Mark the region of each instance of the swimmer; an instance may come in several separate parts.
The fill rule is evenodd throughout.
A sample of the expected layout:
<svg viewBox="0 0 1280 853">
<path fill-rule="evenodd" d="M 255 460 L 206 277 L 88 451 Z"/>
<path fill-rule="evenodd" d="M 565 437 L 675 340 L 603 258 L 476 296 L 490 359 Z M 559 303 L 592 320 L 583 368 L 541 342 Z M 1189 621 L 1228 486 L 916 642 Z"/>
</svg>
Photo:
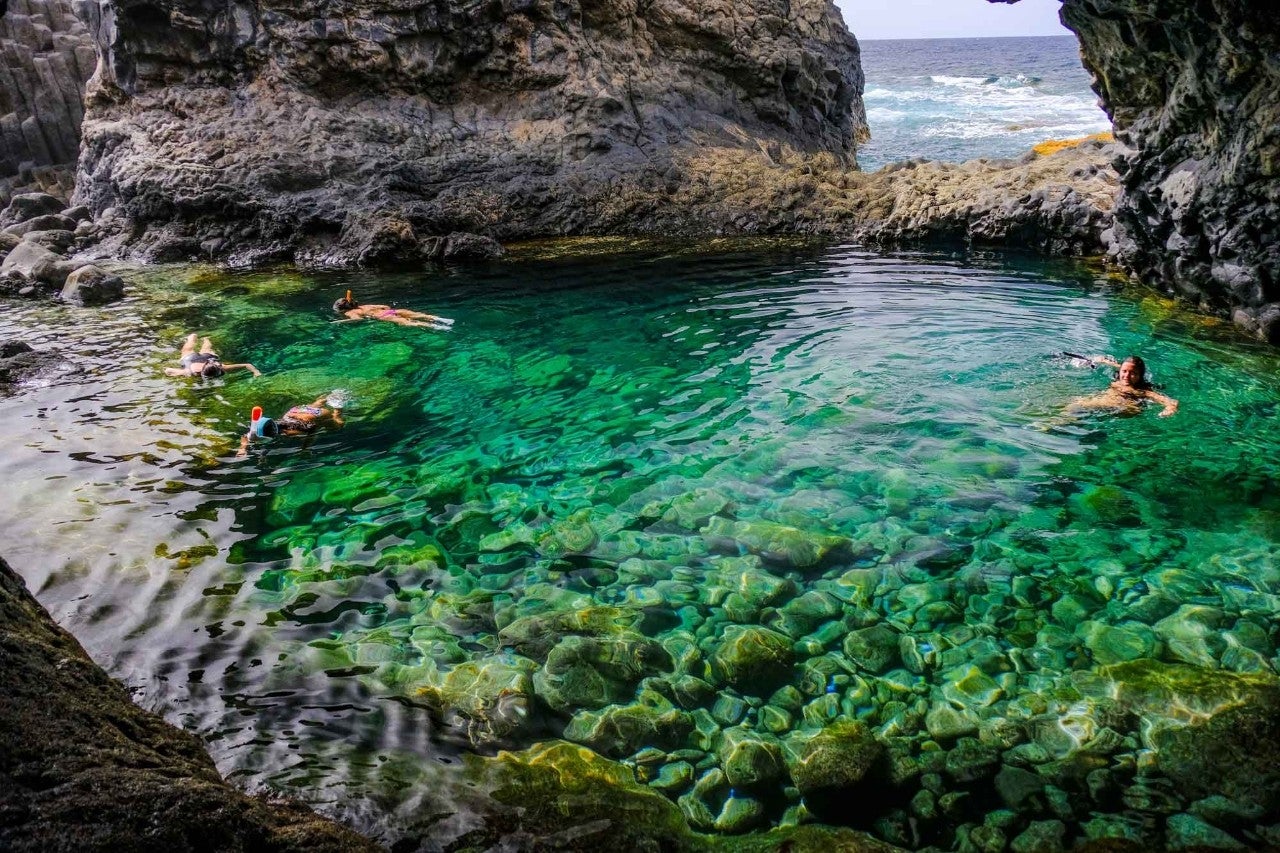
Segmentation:
<svg viewBox="0 0 1280 853">
<path fill-rule="evenodd" d="M 1108 389 L 1100 394 L 1074 401 L 1068 409 L 1075 411 L 1109 409 L 1119 414 L 1137 414 L 1141 403 L 1148 400 L 1164 406 L 1158 416 L 1167 418 L 1178 411 L 1178 401 L 1154 390 L 1146 378 L 1145 362 L 1139 356 L 1130 356 L 1121 363 L 1108 356 L 1096 356 L 1088 359 L 1091 363 L 1107 365 L 1117 368 L 1119 373 Z"/>
<path fill-rule="evenodd" d="M 378 304 L 361 305 L 353 298 L 352 291 L 348 290 L 345 296 L 334 303 L 333 310 L 349 320 L 374 319 L 409 327 L 434 328 L 447 328 L 452 325 L 453 320 L 425 313 Z"/>
<path fill-rule="evenodd" d="M 329 402 L 339 396 L 337 391 L 317 398 L 312 404 L 292 407 L 278 419 L 263 417 L 261 407 L 254 407 L 249 430 L 241 437 L 240 448 L 236 455 L 241 458 L 247 455 L 250 443 L 254 438 L 295 437 L 304 437 L 304 448 L 320 430 L 334 430 L 342 428 L 345 424 L 340 406 L 335 406 Z"/>
<path fill-rule="evenodd" d="M 165 368 L 165 374 L 171 376 L 184 376 L 201 377 L 211 379 L 221 377 L 228 371 L 242 369 L 250 371 L 255 377 L 261 376 L 261 372 L 250 363 L 223 363 L 213 348 L 210 338 L 204 337 L 198 352 L 196 348 L 198 336 L 193 332 L 187 338 L 181 350 L 179 362 L 181 368 Z"/>
</svg>

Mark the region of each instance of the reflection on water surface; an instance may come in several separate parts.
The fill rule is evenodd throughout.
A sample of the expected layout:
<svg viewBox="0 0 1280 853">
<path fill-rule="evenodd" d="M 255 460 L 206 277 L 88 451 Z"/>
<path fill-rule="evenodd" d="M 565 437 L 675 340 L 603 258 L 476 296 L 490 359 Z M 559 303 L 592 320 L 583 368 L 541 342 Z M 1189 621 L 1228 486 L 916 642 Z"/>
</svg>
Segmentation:
<svg viewBox="0 0 1280 853">
<path fill-rule="evenodd" d="M 997 810 L 990 781 L 1004 767 L 1037 768 L 1050 787 L 1013 819 L 1015 836 L 1054 796 L 1089 797 L 1087 783 L 1043 771 L 1086 751 L 1133 814 L 1154 738 L 1271 687 L 1280 599 L 1276 357 L 1210 322 L 1112 288 L 1080 267 L 780 248 L 753 252 L 647 252 L 583 259 L 548 252 L 488 267 L 410 275 L 227 274 L 182 269 L 147 272 L 127 303 L 95 313 L 21 304 L 0 319 L 0 334 L 61 350 L 78 369 L 0 403 L 0 422 L 12 438 L 0 466 L 14 509 L 0 517 L 0 548 L 55 616 L 146 704 L 207 738 L 220 767 L 247 786 L 290 790 L 387 837 L 428 830 L 440 845 L 472 828 L 486 796 L 469 758 L 564 737 L 623 762 L 702 831 L 735 832 L 806 821 L 848 822 L 905 846 L 956 843 L 955 828 Z M 1109 377 L 1052 357 L 1060 351 L 1144 355 L 1165 391 L 1183 402 L 1176 418 L 1063 419 L 1064 404 L 1105 387 Z M 280 441 L 233 458 L 252 405 L 274 414 L 339 386 L 352 392 L 346 428 L 306 446 Z M 348 286 L 363 297 L 456 318 L 452 333 L 332 322 L 327 305 Z M 199 384 L 162 376 L 188 330 L 211 334 L 225 359 L 254 362 L 266 375 Z M 882 766 L 896 787 L 852 819 L 827 801 L 874 778 Z M 881 753 L 865 780 L 844 777 L 853 744 Z M 950 812 L 921 813 L 947 791 L 974 795 Z M 1104 806 L 1083 800 L 1073 834 Z"/>
</svg>

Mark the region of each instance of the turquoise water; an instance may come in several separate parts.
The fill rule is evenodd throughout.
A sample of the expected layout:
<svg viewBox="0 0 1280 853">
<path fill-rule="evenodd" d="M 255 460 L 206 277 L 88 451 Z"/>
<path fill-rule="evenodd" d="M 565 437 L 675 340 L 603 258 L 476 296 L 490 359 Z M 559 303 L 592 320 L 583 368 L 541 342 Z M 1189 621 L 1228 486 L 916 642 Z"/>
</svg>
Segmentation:
<svg viewBox="0 0 1280 853">
<path fill-rule="evenodd" d="M 1078 40 L 1073 36 L 861 41 L 866 82 L 864 99 L 872 140 L 858 148 L 859 165 L 870 171 L 892 162 L 918 158 L 960 162 L 982 157 L 1017 158 L 1038 143 L 1050 139 L 1076 138 L 1111 130 L 1111 123 L 1090 86 L 1090 75 L 1081 65 Z"/>
<path fill-rule="evenodd" d="M 705 832 L 734 832 L 805 821 L 848 822 L 905 846 L 955 844 L 957 825 L 978 825 L 995 806 L 981 795 L 952 815 L 907 819 L 934 758 L 989 744 L 1038 746 L 1046 761 L 1072 755 L 1105 726 L 1119 729 L 1104 766 L 1125 787 L 1160 729 L 1183 725 L 1273 676 L 1280 601 L 1276 355 L 1217 324 L 1120 286 L 1083 266 L 987 256 L 871 255 L 856 248 L 653 248 L 581 258 L 530 248 L 506 263 L 412 275 L 229 274 L 176 268 L 143 274 L 126 303 L 93 313 L 20 303 L 0 318 L 0 334 L 63 350 L 79 367 L 0 403 L 0 424 L 13 438 L 0 463 L 12 500 L 0 520 L 0 549 L 57 618 L 147 706 L 206 736 L 220 768 L 250 787 L 291 791 L 388 838 L 421 831 L 426 811 L 455 813 L 430 831 L 439 839 L 475 826 L 486 801 L 462 776 L 459 758 L 566 737 L 626 763 Z M 823 727 L 857 721 L 915 770 L 886 801 L 853 818 L 822 809 L 820 791 L 799 792 L 795 755 Z M 1053 356 L 1060 351 L 1143 355 L 1181 410 L 1175 417 L 1066 417 L 1067 403 L 1105 388 L 1109 377 Z M 233 455 L 252 405 L 276 414 L 339 386 L 351 392 L 346 427 L 307 445 L 282 440 Z M 265 374 L 195 385 L 162 376 L 188 330 L 211 334 L 225 359 L 253 361 Z M 389 302 L 455 318 L 452 332 L 332 322 L 326 306 L 349 286 L 368 302 Z M 1180 694 L 1178 664 L 1226 675 L 1210 693 Z M 1125 729 L 1105 710 L 1124 685 L 1138 693 Z M 750 773 L 735 765 L 733 737 L 765 744 Z M 942 777 L 957 790 L 990 791 L 990 775 Z M 1168 702 L 1147 695 L 1153 671 Z"/>
</svg>

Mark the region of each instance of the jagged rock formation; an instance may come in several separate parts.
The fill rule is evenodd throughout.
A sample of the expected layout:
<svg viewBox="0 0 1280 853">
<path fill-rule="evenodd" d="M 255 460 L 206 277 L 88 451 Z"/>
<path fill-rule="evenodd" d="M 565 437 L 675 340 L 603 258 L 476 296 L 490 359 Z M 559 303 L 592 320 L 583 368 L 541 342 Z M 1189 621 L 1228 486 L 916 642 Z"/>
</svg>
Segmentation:
<svg viewBox="0 0 1280 853">
<path fill-rule="evenodd" d="M 1280 343 L 1280 16 L 1267 0 L 1217 0 L 1211 3 L 1164 2 L 1160 0 L 1063 0 L 1061 18 L 1080 38 L 1084 63 L 1094 75 L 1096 89 L 1113 120 L 1117 137 L 1133 150 L 1116 161 L 1123 188 L 1116 210 L 1116 257 L 1144 282 L 1179 294 L 1216 313 L 1225 314 L 1266 340 Z"/>
<path fill-rule="evenodd" d="M 0 206 L 7 204 L 13 194 L 40 189 L 66 199 L 70 197 L 78 152 L 84 86 L 97 65 L 97 54 L 86 27 L 77 13 L 87 11 L 87 0 L 8 0 L 0 3 L 0 128 Z"/>
<path fill-rule="evenodd" d="M 219 776 L 201 741 L 132 704 L 125 689 L 94 664 L 72 636 L 54 624 L 6 563 L 0 559 L 0 847 L 7 851 L 96 850 L 173 851 L 297 851 L 301 853 L 378 850 L 372 843 L 298 805 L 252 798 L 233 790 Z"/>
<path fill-rule="evenodd" d="M 856 139 L 865 132 L 858 48 L 830 0 L 614 0 L 598 2 L 534 0 L 481 4 L 418 0 L 394 4 L 345 0 L 323 6 L 280 0 L 210 12 L 195 0 L 103 0 L 96 34 L 105 61 L 88 94 L 78 194 L 118 237 L 104 249 L 148 258 L 225 257 L 247 261 L 275 258 L 330 264 L 354 263 L 367 244 L 391 241 L 408 261 L 423 238 L 463 231 L 505 239 L 607 230 L 618 218 L 595 219 L 622 184 L 639 187 L 655 207 L 695 176 L 683 167 L 687 154 L 712 149 L 748 150 L 764 161 L 790 151 L 827 153 L 851 163 Z"/>
</svg>

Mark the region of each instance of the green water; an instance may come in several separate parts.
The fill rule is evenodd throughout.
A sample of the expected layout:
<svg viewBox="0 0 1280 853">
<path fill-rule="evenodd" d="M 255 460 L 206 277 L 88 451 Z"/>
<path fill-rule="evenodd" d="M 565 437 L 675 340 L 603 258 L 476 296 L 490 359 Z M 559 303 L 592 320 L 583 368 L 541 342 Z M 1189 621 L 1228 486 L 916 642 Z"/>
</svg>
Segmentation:
<svg viewBox="0 0 1280 853">
<path fill-rule="evenodd" d="M 990 745 L 1015 723 L 1052 759 L 1070 755 L 1104 727 L 1099 709 L 1139 671 L 1113 668 L 1133 659 L 1271 677 L 1280 622 L 1277 356 L 1221 327 L 1070 264 L 775 247 L 745 251 L 648 250 L 578 259 L 531 252 L 492 266 L 408 275 L 233 274 L 179 269 L 146 272 L 126 302 L 100 312 L 13 305 L 0 320 L 0 335 L 60 349 L 79 367 L 0 403 L 0 424 L 11 437 L 0 465 L 11 499 L 0 521 L 0 549 L 54 614 L 148 706 L 205 735 L 221 768 L 247 785 L 296 793 L 391 839 L 451 798 L 458 816 L 437 832 L 460 834 L 483 804 L 460 776 L 458 757 L 568 737 L 627 763 L 705 831 L 737 831 L 805 821 L 847 822 L 905 845 L 952 844 L 957 823 L 979 823 L 996 804 L 902 830 L 917 776 L 904 782 L 902 800 L 851 819 L 820 810 L 780 767 L 729 771 L 725 730 L 766 744 L 766 766 L 827 725 L 859 720 L 919 769 L 969 736 Z M 1142 355 L 1181 410 L 1175 417 L 1063 417 L 1070 400 L 1105 389 L 1109 376 L 1051 357 L 1059 351 Z M 1122 787 L 1150 753 L 1150 732 L 1196 720 L 1247 693 L 1248 679 L 1209 682 L 1215 689 L 1143 697 L 1109 760 Z M 275 415 L 339 386 L 351 392 L 346 427 L 308 445 L 279 440 L 233 456 L 252 405 Z M 326 306 L 349 286 L 366 302 L 388 302 L 455 318 L 452 332 L 332 322 Z M 200 384 L 163 377 L 187 331 L 211 334 L 224 360 L 251 361 L 265 373 Z"/>
</svg>

